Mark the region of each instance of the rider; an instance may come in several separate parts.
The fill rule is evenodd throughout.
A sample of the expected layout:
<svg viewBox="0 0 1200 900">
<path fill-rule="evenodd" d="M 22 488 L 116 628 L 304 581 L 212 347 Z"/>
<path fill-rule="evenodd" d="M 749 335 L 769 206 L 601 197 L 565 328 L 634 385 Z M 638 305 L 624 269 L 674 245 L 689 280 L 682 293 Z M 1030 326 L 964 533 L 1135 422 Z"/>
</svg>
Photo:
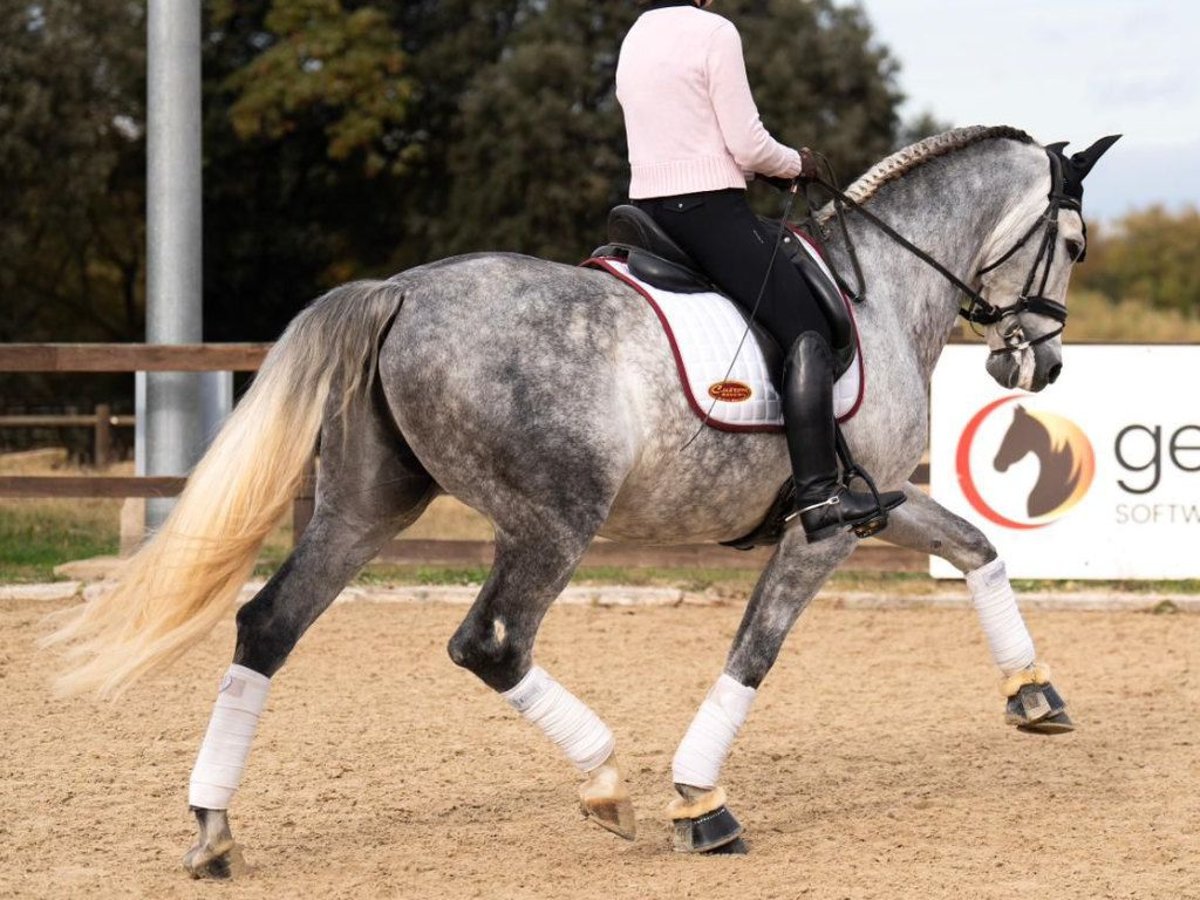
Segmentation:
<svg viewBox="0 0 1200 900">
<path fill-rule="evenodd" d="M 775 141 L 762 124 L 747 81 L 739 33 L 729 20 L 704 10 L 713 0 L 637 0 L 644 9 L 622 43 L 616 77 L 616 93 L 624 113 L 632 175 L 629 196 L 743 308 L 751 311 L 761 291 L 756 318 L 787 351 L 782 387 L 785 427 L 796 487 L 796 511 L 811 542 L 874 519 L 879 514 L 873 494 L 848 490 L 839 482 L 832 391 L 834 368 L 830 328 L 799 271 L 790 263 L 771 264 L 776 236 L 761 225 L 745 199 L 746 176 L 754 173 L 791 179 L 815 176 L 815 162 L 809 150 L 794 150 Z M 882 492 L 883 507 L 891 509 L 903 502 L 903 493 Z"/>
</svg>

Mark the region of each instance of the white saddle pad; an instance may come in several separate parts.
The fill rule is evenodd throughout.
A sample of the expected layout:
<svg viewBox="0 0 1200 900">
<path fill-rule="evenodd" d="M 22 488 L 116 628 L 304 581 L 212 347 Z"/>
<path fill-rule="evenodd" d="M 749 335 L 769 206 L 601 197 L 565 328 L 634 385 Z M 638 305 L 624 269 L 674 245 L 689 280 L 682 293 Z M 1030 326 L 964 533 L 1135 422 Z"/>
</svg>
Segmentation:
<svg viewBox="0 0 1200 900">
<path fill-rule="evenodd" d="M 672 347 L 684 392 L 693 411 L 711 427 L 728 431 L 783 431 L 781 395 L 772 382 L 765 357 L 753 334 L 746 334 L 746 320 L 733 302 L 719 293 L 673 293 L 648 284 L 633 276 L 624 260 L 610 257 L 589 259 L 584 265 L 604 269 L 636 289 L 655 310 Z M 857 345 L 854 362 L 833 386 L 835 413 L 840 422 L 851 418 L 861 403 L 863 388 L 861 344 Z M 833 282 L 832 275 L 815 249 L 804 240 L 800 241 Z"/>
</svg>

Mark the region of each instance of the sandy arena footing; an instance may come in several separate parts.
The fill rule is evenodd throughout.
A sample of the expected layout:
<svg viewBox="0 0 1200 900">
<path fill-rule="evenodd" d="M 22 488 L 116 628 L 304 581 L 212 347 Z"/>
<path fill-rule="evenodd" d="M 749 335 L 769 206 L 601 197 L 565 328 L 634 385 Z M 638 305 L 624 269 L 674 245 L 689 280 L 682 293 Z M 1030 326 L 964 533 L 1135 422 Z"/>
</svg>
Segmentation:
<svg viewBox="0 0 1200 900">
<path fill-rule="evenodd" d="M 308 634 L 276 682 L 231 820 L 252 869 L 243 880 L 226 887 L 188 881 L 179 860 L 194 836 L 186 805 L 187 778 L 235 637 L 232 616 L 173 669 L 138 685 L 118 703 L 54 699 L 48 686 L 55 658 L 34 648 L 45 615 L 62 601 L 0 600 L 0 677 L 5 695 L 0 761 L 0 897 L 581 897 L 827 898 L 1200 897 L 1199 645 L 1191 616 L 1031 610 L 1029 624 L 1080 729 L 1056 739 L 1020 734 L 1003 725 L 996 680 L 974 617 L 967 609 L 930 607 L 884 611 L 819 602 L 801 621 L 765 685 L 725 771 L 732 807 L 746 826 L 749 857 L 702 859 L 672 855 L 667 817 L 671 754 L 722 662 L 741 615 L 740 605 L 618 606 L 560 605 L 548 614 L 537 659 L 611 723 L 628 776 L 639 821 L 639 840 L 631 845 L 581 820 L 574 772 L 549 743 L 446 655 L 445 644 L 465 610 L 451 603 L 343 603 L 330 610 Z"/>
</svg>

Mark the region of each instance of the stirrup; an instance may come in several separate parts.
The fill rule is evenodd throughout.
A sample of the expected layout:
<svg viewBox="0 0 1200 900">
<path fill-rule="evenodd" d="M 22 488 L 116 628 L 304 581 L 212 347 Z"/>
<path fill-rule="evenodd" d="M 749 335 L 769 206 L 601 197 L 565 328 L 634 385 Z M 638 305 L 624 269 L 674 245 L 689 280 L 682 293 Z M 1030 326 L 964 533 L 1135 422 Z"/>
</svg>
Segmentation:
<svg viewBox="0 0 1200 900">
<path fill-rule="evenodd" d="M 873 536 L 886 527 L 889 520 L 887 511 L 883 509 L 877 499 L 877 514 L 868 520 L 862 521 L 852 525 L 851 529 L 855 535 L 861 539 Z"/>
</svg>

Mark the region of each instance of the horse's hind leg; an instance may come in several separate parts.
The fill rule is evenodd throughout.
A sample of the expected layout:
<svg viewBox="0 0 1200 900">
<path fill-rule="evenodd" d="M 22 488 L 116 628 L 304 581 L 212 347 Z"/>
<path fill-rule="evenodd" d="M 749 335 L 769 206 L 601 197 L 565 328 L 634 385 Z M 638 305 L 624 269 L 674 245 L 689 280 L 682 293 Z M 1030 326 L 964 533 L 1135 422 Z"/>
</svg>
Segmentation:
<svg viewBox="0 0 1200 900">
<path fill-rule="evenodd" d="M 348 581 L 396 532 L 416 520 L 437 489 L 378 405 L 365 399 L 348 408 L 344 443 L 338 415 L 328 416 L 322 434 L 322 463 L 313 518 L 294 551 L 259 593 L 238 611 L 235 661 L 223 679 L 213 715 L 191 778 L 188 802 L 199 822 L 199 839 L 183 858 L 186 869 L 195 877 L 229 877 L 238 857 L 228 824 L 227 809 L 239 783 L 271 680 L 305 631 L 331 603 Z"/>
<path fill-rule="evenodd" d="M 675 849 L 684 852 L 746 852 L 740 839 L 741 827 L 726 807 L 725 791 L 719 787 L 719 773 L 738 733 L 748 715 L 758 689 L 776 659 L 784 641 L 801 613 L 835 568 L 851 554 L 857 542 L 849 533 L 810 545 L 804 542 L 800 528 L 789 530 L 756 585 L 727 658 L 725 669 L 709 692 L 675 753 L 672 768 L 674 782 L 680 797 L 668 807 L 675 829 Z"/>
<path fill-rule="evenodd" d="M 544 512 L 510 528 L 497 521 L 496 555 L 491 573 L 471 609 L 449 642 L 448 651 L 454 663 L 467 668 L 500 694 L 525 718 L 542 729 L 585 777 L 579 792 L 584 813 L 605 828 L 631 841 L 635 836 L 635 819 L 629 795 L 614 756 L 615 739 L 610 729 L 594 712 L 533 661 L 533 647 L 538 629 L 548 608 L 568 582 L 604 516 L 599 513 L 579 515 Z"/>
<path fill-rule="evenodd" d="M 963 572 L 992 655 L 1003 676 L 1002 690 L 1006 699 L 1006 720 L 1022 730 L 1047 734 L 1062 733 L 1073 729 L 1064 701 L 1049 681 L 1048 670 L 1037 663 L 1034 645 L 1020 612 L 1003 564 L 992 544 L 978 528 L 947 510 L 911 483 L 904 488 L 909 501 L 891 513 L 888 527 L 878 536 L 889 543 L 942 557 Z"/>
</svg>

